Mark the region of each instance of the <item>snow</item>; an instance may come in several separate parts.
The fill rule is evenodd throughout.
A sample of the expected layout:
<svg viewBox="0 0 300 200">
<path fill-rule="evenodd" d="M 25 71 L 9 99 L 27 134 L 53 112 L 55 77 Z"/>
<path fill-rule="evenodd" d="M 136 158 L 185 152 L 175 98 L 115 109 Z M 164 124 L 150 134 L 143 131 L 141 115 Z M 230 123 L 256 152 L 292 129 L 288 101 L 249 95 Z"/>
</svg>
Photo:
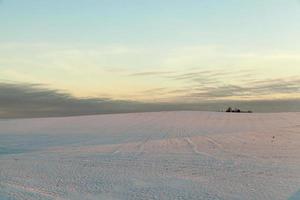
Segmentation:
<svg viewBox="0 0 300 200">
<path fill-rule="evenodd" d="M 63 200 L 70 199 L 79 200 L 83 199 L 124 200 L 156 199 L 169 200 L 197 200 L 202 199 L 219 200 L 259 200 L 263 199 L 278 200 L 286 199 L 290 200 L 299 199 L 300 189 L 300 113 L 247 114 L 180 111 L 182 112 L 161 112 L 103 115 L 72 117 L 0 120 L 0 200 L 52 199 Z"/>
</svg>

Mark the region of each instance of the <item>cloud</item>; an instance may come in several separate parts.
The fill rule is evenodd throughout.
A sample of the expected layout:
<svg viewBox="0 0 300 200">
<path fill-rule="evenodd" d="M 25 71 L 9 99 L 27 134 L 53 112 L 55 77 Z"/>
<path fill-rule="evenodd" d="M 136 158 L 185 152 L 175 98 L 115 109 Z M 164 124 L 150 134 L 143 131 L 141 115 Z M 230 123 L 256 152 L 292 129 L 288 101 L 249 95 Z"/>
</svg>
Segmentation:
<svg viewBox="0 0 300 200">
<path fill-rule="evenodd" d="M 227 106 L 238 107 L 249 110 L 253 110 L 256 112 L 270 112 L 293 111 L 300 111 L 300 99 L 257 100 L 248 101 L 226 100 L 222 99 L 223 97 L 238 96 L 247 96 L 253 93 L 266 94 L 271 92 L 290 93 L 299 92 L 300 80 L 290 80 L 290 81 L 278 79 L 276 80 L 265 81 L 261 83 L 256 82 L 253 86 L 243 87 L 231 85 L 214 88 L 210 87 L 205 88 L 206 91 L 192 92 L 184 98 L 199 98 L 199 101 L 191 103 L 185 102 L 165 102 L 148 103 L 133 101 L 123 101 L 106 98 L 78 98 L 64 92 L 57 90 L 48 88 L 44 85 L 38 84 L 10 83 L 0 83 L 0 118 L 31 117 L 43 117 L 66 116 L 100 114 L 117 113 L 139 112 L 158 111 L 187 110 L 198 110 L 217 111 L 226 108 Z M 154 88 L 156 89 L 144 91 L 150 93 L 156 92 L 161 93 L 168 92 L 163 88 Z M 169 90 L 170 93 L 184 92 L 180 90 Z"/>
<path fill-rule="evenodd" d="M 164 78 L 167 81 L 175 83 L 176 82 L 181 83 L 175 88 L 159 88 L 152 93 L 172 94 L 173 98 L 177 94 L 179 98 L 181 97 L 186 99 L 190 98 L 194 98 L 197 100 L 215 100 L 245 98 L 259 99 L 263 96 L 290 95 L 292 94 L 300 96 L 300 78 L 296 76 L 292 76 L 281 78 L 262 79 L 257 77 L 253 70 L 248 69 L 238 70 L 230 70 L 221 69 L 217 70 L 190 70 L 186 72 L 175 72 L 171 73 L 160 71 L 143 72 L 131 74 L 137 76 L 151 76 Z"/>
<path fill-rule="evenodd" d="M 141 77 L 157 78 L 158 77 L 166 80 L 171 83 L 179 82 L 183 82 L 191 84 L 212 85 L 218 84 L 227 79 L 234 79 L 238 80 L 243 79 L 248 79 L 253 76 L 252 71 L 248 70 L 244 70 L 232 71 L 222 69 L 208 70 L 204 70 L 186 69 L 183 71 L 145 71 L 133 73 L 128 74 L 128 76 Z"/>
<path fill-rule="evenodd" d="M 1 83 L 0 84 L 0 116 L 5 117 L 20 117 L 27 116 L 31 117 L 42 116 L 65 116 L 72 115 L 95 114 L 107 113 L 122 112 L 127 112 L 132 111 L 131 108 L 134 102 L 126 101 L 117 101 L 105 98 L 76 98 L 67 93 L 56 90 L 49 89 L 44 86 L 45 85 L 35 84 Z"/>
<path fill-rule="evenodd" d="M 300 95 L 300 79 L 295 79 L 289 78 L 291 79 L 273 79 L 261 81 L 250 81 L 243 85 L 237 85 L 231 84 L 207 87 L 202 87 L 194 88 L 193 92 L 192 92 L 187 96 L 193 97 L 211 99 L 220 99 L 230 97 L 253 97 L 258 98 L 264 95 L 278 95 L 291 94 Z"/>
<path fill-rule="evenodd" d="M 173 73 L 175 72 L 169 71 L 145 71 L 147 72 L 142 72 L 127 74 L 130 76 L 163 76 L 168 75 Z"/>
<path fill-rule="evenodd" d="M 214 98 L 221 98 L 235 96 L 243 96 L 245 95 L 245 91 L 242 87 L 233 85 L 226 85 L 228 86 L 210 87 L 204 88 L 205 91 L 200 91 L 203 90 L 203 89 L 198 89 L 200 90 L 199 92 L 195 92 L 190 94 L 191 97 L 198 97 L 211 99 Z"/>
<path fill-rule="evenodd" d="M 168 103 L 147 103 L 132 101 L 115 100 L 107 98 L 78 98 L 61 91 L 47 88 L 46 85 L 39 84 L 35 84 L 4 82 L 6 83 L 0 83 L 0 118 L 32 117 L 43 117 L 66 116 L 102 114 L 138 112 L 157 111 L 180 110 L 183 105 Z M 154 92 L 149 90 L 148 92 Z"/>
<path fill-rule="evenodd" d="M 152 94 L 156 100 L 182 102 L 186 101 L 191 102 L 201 102 L 209 100 L 222 100 L 251 99 L 253 100 L 283 98 L 287 99 L 292 98 L 300 98 L 300 78 L 297 76 L 290 76 L 279 78 L 270 78 L 268 79 L 260 77 L 255 71 L 250 69 L 234 70 L 219 69 L 207 70 L 189 69 L 191 70 L 178 71 L 170 73 L 166 71 L 147 71 L 130 74 L 130 76 L 140 76 L 159 77 L 165 80 L 165 82 L 173 84 L 173 86 L 158 87 L 141 92 L 141 95 L 145 96 L 145 94 Z"/>
</svg>

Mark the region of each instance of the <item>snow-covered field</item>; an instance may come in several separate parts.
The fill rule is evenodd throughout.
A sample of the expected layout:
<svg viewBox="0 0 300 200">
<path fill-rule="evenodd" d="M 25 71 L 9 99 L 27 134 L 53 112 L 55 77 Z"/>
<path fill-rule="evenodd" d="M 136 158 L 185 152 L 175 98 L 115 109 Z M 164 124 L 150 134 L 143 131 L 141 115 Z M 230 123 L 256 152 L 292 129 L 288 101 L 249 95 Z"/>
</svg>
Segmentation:
<svg viewBox="0 0 300 200">
<path fill-rule="evenodd" d="M 158 112 L 148 113 L 124 114 L 55 118 L 0 120 L 0 200 L 53 199 L 63 200 L 68 199 L 80 200 L 84 199 L 123 200 L 159 199 L 166 200 L 199 200 L 203 199 L 250 200 L 300 200 L 300 113 L 254 114 L 219 113 L 205 112 Z"/>
</svg>

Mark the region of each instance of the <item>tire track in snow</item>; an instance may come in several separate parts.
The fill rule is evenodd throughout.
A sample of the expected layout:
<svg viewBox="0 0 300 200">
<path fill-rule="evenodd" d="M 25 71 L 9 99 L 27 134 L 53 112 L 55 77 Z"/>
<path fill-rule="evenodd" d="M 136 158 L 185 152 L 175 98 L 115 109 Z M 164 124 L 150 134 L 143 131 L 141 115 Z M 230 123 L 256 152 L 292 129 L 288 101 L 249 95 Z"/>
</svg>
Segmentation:
<svg viewBox="0 0 300 200">
<path fill-rule="evenodd" d="M 215 159 L 216 159 L 215 157 L 208 153 L 199 151 L 196 145 L 189 137 L 185 137 L 184 139 L 190 147 L 194 153 L 200 155 L 208 157 Z"/>
<path fill-rule="evenodd" d="M 147 144 L 149 140 L 150 142 L 151 136 L 150 136 L 148 137 L 143 141 L 141 141 L 139 145 L 137 147 L 137 151 L 135 155 L 135 159 L 136 159 L 144 153 L 146 142 Z"/>
<path fill-rule="evenodd" d="M 213 139 L 207 136 L 204 136 L 209 143 L 212 144 L 212 145 L 220 150 L 223 150 L 224 149 L 221 144 L 216 141 Z"/>
</svg>

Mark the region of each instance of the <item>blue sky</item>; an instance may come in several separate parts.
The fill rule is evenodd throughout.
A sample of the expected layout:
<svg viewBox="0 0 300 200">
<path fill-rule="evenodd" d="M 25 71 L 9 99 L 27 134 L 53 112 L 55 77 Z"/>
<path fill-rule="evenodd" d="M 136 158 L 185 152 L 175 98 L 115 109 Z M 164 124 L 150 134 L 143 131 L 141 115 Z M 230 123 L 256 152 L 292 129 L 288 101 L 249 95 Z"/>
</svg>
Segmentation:
<svg viewBox="0 0 300 200">
<path fill-rule="evenodd" d="M 296 44 L 300 31 L 300 3 L 296 0 L 285 1 L 281 0 L 256 0 L 248 1 L 228 0 L 224 1 L 216 0 L 189 0 L 185 1 L 179 0 L 154 0 L 150 1 L 142 0 L 89 0 L 85 1 L 57 0 L 46 0 L 42 1 L 30 0 L 23 1 L 17 0 L 3 0 L 1 7 L 0 19 L 1 27 L 1 41 L 8 42 L 39 42 L 88 43 L 109 44 L 114 43 L 142 45 L 168 45 L 201 43 L 202 44 L 220 44 L 233 45 L 237 47 L 246 45 L 252 48 L 271 46 L 277 48 L 298 48 Z"/>
<path fill-rule="evenodd" d="M 104 97 L 116 99 L 147 101 L 200 101 L 224 99 L 274 99 L 299 97 L 299 90 L 290 88 L 297 88 L 300 74 L 300 2 L 296 0 L 225 0 L 125 0 L 42 0 L 3 0 L 0 5 L 0 78 L 4 81 L 42 84 L 48 87 L 64 91 L 78 97 Z M 235 88 L 253 91 L 242 95 L 231 89 Z M 284 90 L 279 83 L 293 84 Z M 208 80 L 207 75 L 216 80 Z M 254 85 L 254 89 L 249 89 L 249 85 Z M 233 95 L 221 95 L 227 92 Z"/>
</svg>

